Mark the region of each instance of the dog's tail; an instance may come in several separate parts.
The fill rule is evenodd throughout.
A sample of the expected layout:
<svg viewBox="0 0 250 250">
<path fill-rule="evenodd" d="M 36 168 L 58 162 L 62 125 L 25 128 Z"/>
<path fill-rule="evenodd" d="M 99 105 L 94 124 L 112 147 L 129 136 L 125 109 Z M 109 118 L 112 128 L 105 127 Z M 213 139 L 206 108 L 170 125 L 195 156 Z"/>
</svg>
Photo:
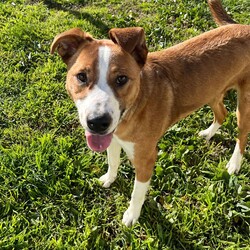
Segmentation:
<svg viewBox="0 0 250 250">
<path fill-rule="evenodd" d="M 213 18 L 217 24 L 221 26 L 224 25 L 231 24 L 235 24 L 238 23 L 234 21 L 228 14 L 225 10 L 222 5 L 221 0 L 207 0 L 208 2 L 209 7 L 212 14 Z"/>
</svg>

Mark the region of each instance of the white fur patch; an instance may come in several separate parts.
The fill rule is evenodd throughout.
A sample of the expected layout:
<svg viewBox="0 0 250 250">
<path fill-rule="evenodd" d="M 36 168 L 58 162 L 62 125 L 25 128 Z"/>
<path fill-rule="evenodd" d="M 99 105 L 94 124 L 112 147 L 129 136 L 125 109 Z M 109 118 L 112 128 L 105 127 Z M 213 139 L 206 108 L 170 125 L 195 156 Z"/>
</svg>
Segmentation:
<svg viewBox="0 0 250 250">
<path fill-rule="evenodd" d="M 226 167 L 228 170 L 228 172 L 230 175 L 234 173 L 238 173 L 240 169 L 241 165 L 241 161 L 243 157 L 243 156 L 240 151 L 239 143 L 237 142 L 232 156 Z"/>
<path fill-rule="evenodd" d="M 147 182 L 143 183 L 136 180 L 135 180 L 134 184 L 134 188 L 132 194 L 129 207 L 124 214 L 122 222 L 127 226 L 129 226 L 134 225 L 137 221 L 140 215 L 141 209 L 145 199 L 146 194 L 148 190 L 150 184 L 150 180 Z"/>
<path fill-rule="evenodd" d="M 99 77 L 97 85 L 99 88 L 108 93 L 109 93 L 110 90 L 112 92 L 110 88 L 107 83 L 108 70 L 109 68 L 111 54 L 111 50 L 110 48 L 106 46 L 103 46 L 99 48 L 98 55 L 99 76 Z"/>
<path fill-rule="evenodd" d="M 219 122 L 215 122 L 211 124 L 210 127 L 205 130 L 199 132 L 199 136 L 202 136 L 203 137 L 208 141 L 212 138 L 219 128 L 220 128 L 221 124 L 217 123 Z"/>
<path fill-rule="evenodd" d="M 126 141 L 124 141 L 120 139 L 116 136 L 114 136 L 123 149 L 126 153 L 128 158 L 131 160 L 135 159 L 134 158 L 134 143 Z"/>
<path fill-rule="evenodd" d="M 82 125 L 86 130 L 87 126 L 87 117 L 91 117 L 91 119 L 96 117 L 101 116 L 107 113 L 112 117 L 112 123 L 109 129 L 108 133 L 113 132 L 118 124 L 120 118 L 120 114 L 119 103 L 109 85 L 107 80 L 109 72 L 109 67 L 111 55 L 111 49 L 107 46 L 103 46 L 99 48 L 98 57 L 98 70 L 97 75 L 99 75 L 98 81 L 90 91 L 86 97 L 82 99 L 76 100 L 76 105 L 78 110 L 80 121 Z"/>
</svg>

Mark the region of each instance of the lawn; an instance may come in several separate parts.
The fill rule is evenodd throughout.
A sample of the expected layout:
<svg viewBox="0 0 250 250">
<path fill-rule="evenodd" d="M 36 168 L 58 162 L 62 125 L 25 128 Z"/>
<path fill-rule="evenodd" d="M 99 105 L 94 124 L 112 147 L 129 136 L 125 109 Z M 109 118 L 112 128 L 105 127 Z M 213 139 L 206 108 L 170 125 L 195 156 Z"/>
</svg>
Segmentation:
<svg viewBox="0 0 250 250">
<path fill-rule="evenodd" d="M 127 208 L 133 186 L 134 174 L 129 162 L 124 154 L 117 181 L 108 189 L 103 189 L 97 179 L 107 170 L 106 154 L 93 153 L 87 148 L 84 136 L 84 132 L 79 123 L 75 106 L 67 95 L 64 86 L 66 69 L 59 56 L 49 54 L 50 45 L 55 35 L 73 27 L 80 27 L 97 38 L 106 38 L 108 30 L 113 27 L 141 26 L 145 29 L 149 50 L 152 51 L 168 47 L 216 27 L 210 15 L 206 1 L 202 0 L 143 0 L 124 1 L 112 0 L 108 1 L 66 0 L 1 0 L 0 5 L 0 196 L 0 249 L 188 249 L 250 249 L 250 158 L 249 143 L 239 175 L 228 176 L 225 167 L 233 151 L 237 134 L 235 113 L 236 105 L 236 96 L 234 92 L 229 93 L 225 101 L 227 108 L 230 112 L 220 132 L 208 143 L 198 136 L 199 131 L 208 127 L 212 120 L 212 112 L 207 106 L 172 127 L 159 142 L 159 154 L 151 186 L 138 223 L 130 229 L 121 224 L 122 214 Z M 250 0 L 224 0 L 224 5 L 237 21 L 250 25 Z"/>
</svg>

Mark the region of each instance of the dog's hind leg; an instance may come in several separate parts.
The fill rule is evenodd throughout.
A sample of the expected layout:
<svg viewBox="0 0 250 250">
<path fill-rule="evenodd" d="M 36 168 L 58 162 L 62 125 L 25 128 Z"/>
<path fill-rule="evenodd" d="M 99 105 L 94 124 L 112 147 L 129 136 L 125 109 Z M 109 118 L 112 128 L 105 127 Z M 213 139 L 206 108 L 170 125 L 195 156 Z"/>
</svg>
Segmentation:
<svg viewBox="0 0 250 250">
<path fill-rule="evenodd" d="M 209 105 L 213 111 L 214 115 L 214 120 L 210 127 L 205 130 L 199 132 L 199 135 L 203 137 L 208 141 L 211 139 L 220 127 L 222 124 L 227 114 L 227 111 L 223 103 L 223 99 L 224 95 L 219 96 L 221 97 L 214 99 L 211 103 L 210 101 Z"/>
<path fill-rule="evenodd" d="M 120 159 L 121 147 L 116 138 L 113 137 L 112 141 L 110 145 L 107 150 L 108 160 L 108 169 L 107 173 L 100 177 L 99 179 L 104 187 L 108 188 L 115 180 L 117 176 L 118 168 L 120 164 Z"/>
<path fill-rule="evenodd" d="M 246 81 L 242 82 L 239 86 L 238 91 L 238 99 L 237 116 L 237 120 L 239 131 L 239 133 L 235 148 L 232 156 L 230 160 L 227 165 L 228 172 L 229 174 L 238 173 L 240 169 L 241 165 L 241 162 L 245 149 L 247 143 L 248 135 L 250 131 L 250 77 L 248 81 Z"/>
</svg>

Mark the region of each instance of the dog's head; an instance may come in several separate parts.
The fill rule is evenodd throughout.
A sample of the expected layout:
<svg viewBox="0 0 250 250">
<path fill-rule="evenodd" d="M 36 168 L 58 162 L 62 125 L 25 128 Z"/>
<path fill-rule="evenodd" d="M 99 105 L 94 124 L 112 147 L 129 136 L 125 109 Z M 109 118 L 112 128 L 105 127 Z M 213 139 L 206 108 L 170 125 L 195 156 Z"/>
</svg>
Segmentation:
<svg viewBox="0 0 250 250">
<path fill-rule="evenodd" d="M 146 61 L 148 51 L 145 42 L 144 32 L 142 28 L 136 27 L 134 28 L 111 29 L 109 33 L 110 40 L 96 40 L 90 35 L 77 28 L 62 33 L 56 36 L 52 44 L 51 49 L 52 54 L 57 50 L 62 59 L 67 65 L 68 70 L 66 84 L 66 88 L 77 107 L 81 124 L 85 129 L 88 144 L 90 148 L 96 151 L 103 151 L 108 147 L 111 141 L 113 132 L 115 131 L 120 121 L 122 116 L 133 104 L 138 94 L 140 87 L 140 73 L 142 68 Z"/>
</svg>

